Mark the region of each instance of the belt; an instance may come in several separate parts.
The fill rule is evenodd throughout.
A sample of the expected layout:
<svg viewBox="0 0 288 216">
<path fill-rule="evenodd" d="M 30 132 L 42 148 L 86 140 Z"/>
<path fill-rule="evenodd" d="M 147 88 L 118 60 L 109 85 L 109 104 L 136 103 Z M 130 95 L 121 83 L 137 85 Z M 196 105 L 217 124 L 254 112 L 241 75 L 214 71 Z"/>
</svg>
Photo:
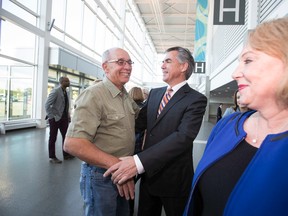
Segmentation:
<svg viewBox="0 0 288 216">
<path fill-rule="evenodd" d="M 82 168 L 87 169 L 89 169 L 96 172 L 103 173 L 103 174 L 108 170 L 104 168 L 103 168 L 88 164 L 89 163 L 83 162 L 82 164 Z"/>
</svg>

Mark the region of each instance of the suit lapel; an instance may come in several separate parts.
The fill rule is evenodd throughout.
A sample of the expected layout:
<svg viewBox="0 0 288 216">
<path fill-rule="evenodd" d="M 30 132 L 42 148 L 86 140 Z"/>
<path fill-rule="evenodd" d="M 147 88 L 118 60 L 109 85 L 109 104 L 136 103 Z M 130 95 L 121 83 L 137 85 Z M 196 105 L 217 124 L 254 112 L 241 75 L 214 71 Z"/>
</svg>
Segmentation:
<svg viewBox="0 0 288 216">
<path fill-rule="evenodd" d="M 161 120 L 172 107 L 184 97 L 185 97 L 187 92 L 189 91 L 189 87 L 188 84 L 186 84 L 177 91 L 173 96 L 168 103 L 164 108 L 158 118 L 156 119 L 154 127 L 160 120 Z M 158 106 L 159 106 L 160 101 L 161 101 L 166 89 L 165 89 L 163 94 L 160 100 L 159 101 Z M 158 107 L 157 107 L 156 113 L 156 117 L 157 115 Z"/>
</svg>

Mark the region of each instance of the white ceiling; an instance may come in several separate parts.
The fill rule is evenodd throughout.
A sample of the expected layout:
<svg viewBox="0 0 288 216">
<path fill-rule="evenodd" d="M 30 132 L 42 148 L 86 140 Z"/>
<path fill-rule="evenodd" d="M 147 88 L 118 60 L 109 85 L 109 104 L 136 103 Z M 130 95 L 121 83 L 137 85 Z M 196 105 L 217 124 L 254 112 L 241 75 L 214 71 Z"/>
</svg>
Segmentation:
<svg viewBox="0 0 288 216">
<path fill-rule="evenodd" d="M 163 53 L 168 48 L 175 46 L 181 46 L 187 48 L 192 52 L 194 51 L 194 44 L 195 30 L 195 24 L 196 4 L 197 0 L 134 0 L 138 8 L 143 20 L 147 30 L 156 49 L 157 53 Z"/>
<path fill-rule="evenodd" d="M 134 1 L 138 8 L 144 23 L 153 43 L 158 54 L 164 53 L 166 49 L 175 46 L 181 46 L 189 49 L 193 54 L 194 50 L 195 29 L 196 11 L 197 0 L 134 0 Z M 234 81 L 222 86 L 210 92 L 211 98 L 231 98 L 237 88 L 236 82 Z"/>
</svg>

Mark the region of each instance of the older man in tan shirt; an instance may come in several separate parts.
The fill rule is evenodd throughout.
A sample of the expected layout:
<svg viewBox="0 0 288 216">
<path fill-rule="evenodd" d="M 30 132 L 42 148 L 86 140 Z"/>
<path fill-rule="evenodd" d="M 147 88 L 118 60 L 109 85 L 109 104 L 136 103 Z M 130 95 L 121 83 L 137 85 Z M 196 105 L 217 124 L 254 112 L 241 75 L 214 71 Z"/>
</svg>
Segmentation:
<svg viewBox="0 0 288 216">
<path fill-rule="evenodd" d="M 124 86 L 129 80 L 132 69 L 132 62 L 129 55 L 125 50 L 118 48 L 112 48 L 103 53 L 102 67 L 105 72 L 106 76 L 103 81 L 89 87 L 80 94 L 76 101 L 76 106 L 73 117 L 66 136 L 65 146 L 65 150 L 83 161 L 81 169 L 80 185 L 85 207 L 85 215 L 104 216 L 129 215 L 129 199 L 134 199 L 134 183 L 132 179 L 126 183 L 121 185 L 114 185 L 109 177 L 103 177 L 103 173 L 111 166 L 119 161 L 118 157 L 133 155 L 135 143 L 135 118 L 139 111 L 137 104 L 130 98 Z"/>
</svg>

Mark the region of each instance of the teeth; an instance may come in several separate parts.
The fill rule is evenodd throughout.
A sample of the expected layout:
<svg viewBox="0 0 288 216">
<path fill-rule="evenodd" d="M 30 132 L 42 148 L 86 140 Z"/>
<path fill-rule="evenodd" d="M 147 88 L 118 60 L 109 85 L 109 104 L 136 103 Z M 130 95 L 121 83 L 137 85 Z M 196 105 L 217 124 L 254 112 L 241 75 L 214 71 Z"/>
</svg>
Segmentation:
<svg viewBox="0 0 288 216">
<path fill-rule="evenodd" d="M 130 76 L 130 74 L 128 73 L 123 73 L 124 76 Z"/>
</svg>

